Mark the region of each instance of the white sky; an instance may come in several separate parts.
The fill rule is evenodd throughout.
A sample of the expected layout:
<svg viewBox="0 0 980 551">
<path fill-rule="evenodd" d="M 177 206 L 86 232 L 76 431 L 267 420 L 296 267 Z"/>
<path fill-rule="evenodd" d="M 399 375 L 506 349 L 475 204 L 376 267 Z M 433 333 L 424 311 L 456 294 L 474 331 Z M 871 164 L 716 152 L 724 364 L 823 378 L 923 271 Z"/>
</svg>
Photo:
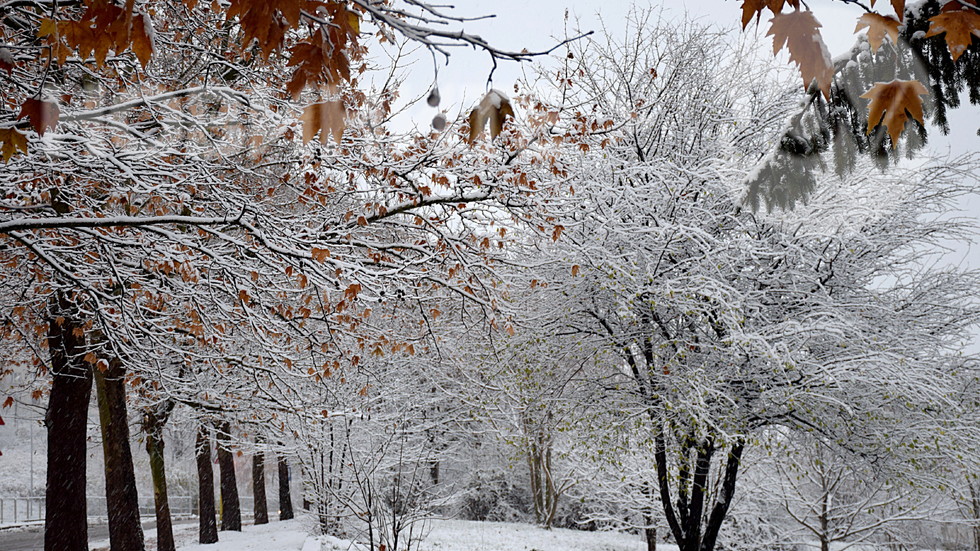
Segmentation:
<svg viewBox="0 0 980 551">
<path fill-rule="evenodd" d="M 601 31 L 602 23 L 614 34 L 623 30 L 625 17 L 634 3 L 627 0 L 465 0 L 446 12 L 469 17 L 493 14 L 493 18 L 465 23 L 466 31 L 480 36 L 501 49 L 519 51 L 523 48 L 533 51 L 545 50 L 564 36 L 566 8 L 571 16 L 571 27 L 577 20 L 582 30 Z M 447 110 L 450 119 L 460 112 L 469 110 L 485 92 L 492 64 L 487 55 L 467 48 L 454 49 L 448 66 L 444 64 L 444 57 L 439 59 L 439 85 L 443 102 L 441 107 Z M 740 1 L 733 0 L 641 0 L 635 5 L 664 11 L 665 18 L 689 16 L 710 24 L 733 30 L 733 38 L 737 36 L 741 15 Z M 814 8 L 819 20 L 824 23 L 822 33 L 833 56 L 846 52 L 854 43 L 853 29 L 862 9 L 838 2 L 819 2 Z M 975 151 L 980 143 L 976 133 L 980 123 L 980 110 L 971 106 L 952 114 L 952 135 L 947 139 L 937 131 L 929 133 L 931 145 L 937 152 L 959 154 Z M 433 65 L 428 57 L 420 56 L 403 88 L 403 98 L 425 96 L 432 82 Z M 527 64 L 504 62 L 499 64 L 493 76 L 493 86 L 509 93 Z M 410 110 L 410 117 L 420 129 L 426 129 L 437 111 L 421 103 Z M 759 28 L 761 33 L 765 33 L 767 19 L 764 15 Z M 771 48 L 771 40 L 765 39 L 759 42 L 763 48 Z"/>
</svg>

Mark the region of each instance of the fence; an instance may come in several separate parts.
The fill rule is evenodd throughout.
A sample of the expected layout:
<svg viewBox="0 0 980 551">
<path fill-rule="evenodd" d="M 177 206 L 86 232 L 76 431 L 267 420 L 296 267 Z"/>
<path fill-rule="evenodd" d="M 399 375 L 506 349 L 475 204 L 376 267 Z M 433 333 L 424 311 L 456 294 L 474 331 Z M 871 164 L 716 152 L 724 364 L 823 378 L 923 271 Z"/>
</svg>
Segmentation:
<svg viewBox="0 0 980 551">
<path fill-rule="evenodd" d="M 25 522 L 40 521 L 44 519 L 44 497 L 33 496 L 35 497 L 0 497 L 0 525 Z"/>
<path fill-rule="evenodd" d="M 45 498 L 41 496 L 29 497 L 0 497 L 0 525 L 43 521 L 45 516 Z M 188 516 L 197 514 L 197 498 L 193 496 L 169 496 L 169 503 L 172 516 Z M 90 519 L 107 519 L 106 497 L 102 496 L 88 496 L 87 501 L 87 511 Z M 155 515 L 154 502 L 152 496 L 139 499 L 140 516 L 151 516 Z M 250 510 L 250 503 L 242 502 L 243 510 Z"/>
</svg>

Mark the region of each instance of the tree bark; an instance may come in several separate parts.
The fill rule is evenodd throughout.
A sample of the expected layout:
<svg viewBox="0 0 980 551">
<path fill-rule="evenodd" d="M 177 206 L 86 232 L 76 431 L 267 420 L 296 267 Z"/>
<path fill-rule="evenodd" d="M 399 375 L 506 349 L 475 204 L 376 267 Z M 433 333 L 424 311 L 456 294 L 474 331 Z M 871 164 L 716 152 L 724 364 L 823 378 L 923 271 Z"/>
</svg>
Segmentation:
<svg viewBox="0 0 980 551">
<path fill-rule="evenodd" d="M 70 304 L 62 295 L 52 300 L 48 324 L 48 344 L 53 378 L 45 420 L 48 444 L 47 450 L 46 501 L 44 551 L 88 551 L 86 492 L 86 441 L 87 417 L 92 385 L 92 367 L 83 360 L 84 350 L 83 326 L 72 314 Z"/>
<path fill-rule="evenodd" d="M 655 528 L 648 527 L 644 529 L 647 551 L 657 551 L 657 529 Z M 652 519 L 648 517 L 647 522 L 651 524 Z"/>
<path fill-rule="evenodd" d="M 699 551 L 713 551 L 722 525 L 732 503 L 736 487 L 737 478 L 745 442 L 739 439 L 732 445 L 727 458 L 724 470 L 722 483 L 713 507 L 707 520 L 703 539 Z"/>
<path fill-rule="evenodd" d="M 289 468 L 287 460 L 285 456 L 282 455 L 278 456 L 279 518 L 280 521 L 294 519 L 294 514 L 291 500 L 290 479 Z"/>
<path fill-rule="evenodd" d="M 649 504 L 649 508 L 644 511 L 643 516 L 645 525 L 644 532 L 647 547 L 647 551 L 656 551 L 657 547 L 657 529 L 655 526 L 655 519 L 653 505 L 655 500 L 654 491 L 651 485 L 645 483 L 641 489 L 647 503 Z"/>
<path fill-rule="evenodd" d="M 980 551 L 980 481 L 974 479 L 968 481 L 971 497 L 973 524 L 972 528 L 974 540 L 975 550 Z"/>
<path fill-rule="evenodd" d="M 219 424 L 217 435 L 217 449 L 220 474 L 221 516 L 221 531 L 242 531 L 240 504 L 235 470 L 234 457 L 228 443 L 230 439 L 230 423 L 226 421 Z"/>
<path fill-rule="evenodd" d="M 666 436 L 662 428 L 655 437 L 655 454 L 660 500 L 670 530 L 680 551 L 713 551 L 717 542 L 717 538 L 733 498 L 744 442 L 739 440 L 732 445 L 723 469 L 721 485 L 709 514 L 705 515 L 704 501 L 706 485 L 710 472 L 711 457 L 716 449 L 711 441 L 694 442 L 686 452 L 696 451 L 693 476 L 682 466 L 677 492 L 676 508 L 671 499 L 670 478 L 666 453 Z M 690 478 L 690 488 L 685 484 Z"/>
<path fill-rule="evenodd" d="M 163 404 L 148 408 L 144 418 L 144 428 L 146 435 L 146 450 L 149 456 L 154 493 L 154 500 L 157 529 L 157 551 L 175 551 L 175 546 L 166 477 L 164 454 L 163 428 L 174 406 L 173 401 L 168 401 Z"/>
<path fill-rule="evenodd" d="M 266 495 L 264 457 L 262 453 L 255 453 L 252 458 L 253 507 L 255 525 L 266 524 L 269 522 Z"/>
<path fill-rule="evenodd" d="M 109 534 L 111 551 L 141 551 L 145 548 L 144 537 L 141 522 L 130 441 L 126 403 L 125 370 L 119 358 L 110 358 L 107 369 L 95 369 L 94 373 L 102 432 Z"/>
<path fill-rule="evenodd" d="M 202 423 L 199 428 L 196 437 L 195 454 L 199 485 L 199 543 L 204 544 L 217 543 L 218 537 L 215 507 L 214 482 L 210 449 L 210 436 L 207 426 Z"/>
<path fill-rule="evenodd" d="M 440 461 L 437 459 L 429 459 L 429 473 L 431 484 L 435 486 L 439 485 L 440 481 Z"/>
</svg>

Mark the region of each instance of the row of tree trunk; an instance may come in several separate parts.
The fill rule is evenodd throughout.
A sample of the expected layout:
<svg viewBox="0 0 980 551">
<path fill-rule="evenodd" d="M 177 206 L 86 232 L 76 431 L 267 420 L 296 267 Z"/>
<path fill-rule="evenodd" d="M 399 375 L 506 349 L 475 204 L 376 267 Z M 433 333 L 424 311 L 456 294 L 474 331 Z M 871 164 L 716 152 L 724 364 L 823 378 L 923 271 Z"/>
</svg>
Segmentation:
<svg viewBox="0 0 980 551">
<path fill-rule="evenodd" d="M 145 543 L 140 518 L 128 423 L 125 366 L 91 330 L 84 327 L 71 302 L 62 295 L 56 295 L 50 307 L 48 336 L 52 381 L 45 421 L 48 438 L 44 551 L 88 551 L 86 488 L 86 439 L 88 411 L 94 381 L 96 390 L 103 444 L 110 551 L 144 551 Z M 153 484 L 159 551 L 175 551 L 165 472 L 163 429 L 175 405 L 168 400 L 144 410 L 142 421 Z M 195 451 L 199 484 L 200 543 L 218 542 L 209 428 L 202 423 L 197 434 Z M 230 447 L 230 424 L 226 421 L 218 424 L 216 434 L 220 474 L 221 530 L 241 530 L 241 513 L 236 482 L 233 453 Z M 265 489 L 265 465 L 263 454 L 254 454 L 252 465 L 255 524 L 263 524 L 269 521 Z M 287 459 L 278 456 L 280 520 L 293 519 Z M 85 358 L 94 347 L 98 360 L 94 365 Z M 87 345 L 85 335 L 91 336 Z"/>
</svg>

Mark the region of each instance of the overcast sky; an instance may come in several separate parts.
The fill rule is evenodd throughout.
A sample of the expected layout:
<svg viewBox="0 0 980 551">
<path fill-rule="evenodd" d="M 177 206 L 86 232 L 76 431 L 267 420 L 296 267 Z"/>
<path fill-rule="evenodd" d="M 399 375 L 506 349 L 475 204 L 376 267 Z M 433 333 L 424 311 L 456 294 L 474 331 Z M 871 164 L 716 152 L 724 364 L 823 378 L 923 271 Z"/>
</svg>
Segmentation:
<svg viewBox="0 0 980 551">
<path fill-rule="evenodd" d="M 625 19 L 633 3 L 627 0 L 466 0 L 457 3 L 450 13 L 469 17 L 493 15 L 490 19 L 467 22 L 464 26 L 467 32 L 479 35 L 501 49 L 519 51 L 524 48 L 534 52 L 547 49 L 564 36 L 566 8 L 570 14 L 572 26 L 577 23 L 583 31 L 600 31 L 604 27 L 617 34 L 623 32 Z M 469 49 L 454 49 L 448 65 L 439 59 L 439 83 L 444 107 L 451 118 L 461 111 L 468 111 L 485 92 L 492 65 L 488 55 Z M 732 40 L 737 39 L 741 14 L 740 1 L 736 0 L 649 0 L 635 5 L 663 11 L 665 19 L 689 17 L 732 31 Z M 837 2 L 821 2 L 814 8 L 819 20 L 825 24 L 822 33 L 833 56 L 839 55 L 847 51 L 855 42 L 853 31 L 862 9 Z M 980 121 L 980 109 L 967 107 L 953 117 L 953 136 L 946 138 L 933 131 L 930 136 L 932 147 L 944 153 L 948 150 L 955 154 L 975 151 L 980 140 L 976 134 Z M 411 68 L 411 75 L 402 90 L 405 98 L 423 96 L 432 83 L 433 71 L 431 59 L 422 56 Z M 509 93 L 527 65 L 505 62 L 498 65 L 493 77 L 493 86 Z M 410 109 L 410 118 L 420 128 L 427 128 L 435 111 L 422 103 Z M 771 40 L 765 39 L 759 42 L 762 48 L 771 48 Z M 765 33 L 767 17 L 763 17 L 759 32 Z"/>
</svg>

